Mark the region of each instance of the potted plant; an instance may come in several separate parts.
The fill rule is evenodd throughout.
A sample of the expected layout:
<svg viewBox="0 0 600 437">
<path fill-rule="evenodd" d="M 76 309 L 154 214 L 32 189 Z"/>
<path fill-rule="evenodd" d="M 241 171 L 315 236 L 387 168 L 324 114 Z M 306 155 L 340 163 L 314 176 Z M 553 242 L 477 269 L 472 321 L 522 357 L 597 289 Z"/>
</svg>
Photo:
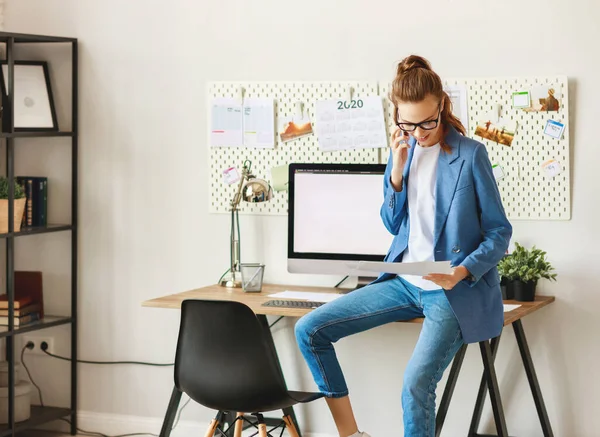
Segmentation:
<svg viewBox="0 0 600 437">
<path fill-rule="evenodd" d="M 538 280 L 542 278 L 556 281 L 556 273 L 551 273 L 554 269 L 546 259 L 546 252 L 533 246 L 530 251 L 518 243 L 515 243 L 515 250 L 510 254 L 505 256 L 498 264 L 498 270 L 503 282 L 506 287 L 506 298 L 510 299 L 513 298 L 518 301 L 533 301 L 535 297 L 536 288 Z"/>
<path fill-rule="evenodd" d="M 0 233 L 8 233 L 8 208 L 9 186 L 9 182 L 7 178 L 3 176 L 0 176 Z M 26 201 L 25 193 L 21 185 L 15 181 L 14 186 L 14 231 L 16 232 L 20 231 L 22 219 L 24 213 Z"/>
</svg>

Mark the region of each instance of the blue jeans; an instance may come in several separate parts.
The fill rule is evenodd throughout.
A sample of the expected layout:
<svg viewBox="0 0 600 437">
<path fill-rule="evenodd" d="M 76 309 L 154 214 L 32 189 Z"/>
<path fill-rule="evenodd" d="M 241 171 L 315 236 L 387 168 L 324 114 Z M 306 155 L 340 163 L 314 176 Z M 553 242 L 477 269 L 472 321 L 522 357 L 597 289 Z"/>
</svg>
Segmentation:
<svg viewBox="0 0 600 437">
<path fill-rule="evenodd" d="M 416 437 L 433 437 L 435 430 L 435 389 L 445 370 L 463 343 L 460 327 L 443 290 L 424 291 L 399 277 L 366 286 L 341 297 L 316 309 L 299 319 L 295 328 L 297 342 L 319 389 L 327 397 L 342 397 L 348 395 L 348 388 L 334 349 L 333 344 L 341 338 L 392 322 L 426 316 L 420 335 L 404 375 L 402 397 L 405 436 Z"/>
</svg>

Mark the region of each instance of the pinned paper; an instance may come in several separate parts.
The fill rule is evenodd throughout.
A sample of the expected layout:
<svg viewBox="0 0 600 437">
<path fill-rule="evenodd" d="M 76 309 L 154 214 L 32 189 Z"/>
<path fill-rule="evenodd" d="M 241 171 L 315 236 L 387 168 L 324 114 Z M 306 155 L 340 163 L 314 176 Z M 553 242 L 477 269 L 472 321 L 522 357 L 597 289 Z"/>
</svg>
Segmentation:
<svg viewBox="0 0 600 437">
<path fill-rule="evenodd" d="M 507 146 L 511 146 L 517 129 L 517 125 L 516 121 L 500 119 L 496 124 L 490 119 L 484 119 L 479 122 L 475 130 L 475 135 Z"/>
<path fill-rule="evenodd" d="M 274 100 L 267 98 L 245 98 L 243 106 L 243 137 L 244 145 L 248 147 L 263 148 L 274 148 L 275 144 L 275 129 Z"/>
<path fill-rule="evenodd" d="M 552 178 L 553 178 L 562 172 L 562 168 L 559 162 L 554 160 L 550 160 L 542 164 L 542 168 L 545 172 L 547 177 Z"/>
<path fill-rule="evenodd" d="M 543 133 L 557 139 L 561 139 L 565 128 L 564 124 L 554 120 L 548 120 Z"/>
<path fill-rule="evenodd" d="M 274 167 L 270 170 L 271 174 L 271 185 L 275 191 L 285 191 L 288 189 L 289 169 L 288 165 L 283 165 Z"/>
<path fill-rule="evenodd" d="M 302 114 L 298 114 L 292 118 L 283 121 L 280 131 L 280 138 L 282 142 L 286 142 L 291 141 L 304 136 L 309 135 L 313 133 L 312 125 L 308 117 Z"/>
<path fill-rule="evenodd" d="M 505 176 L 504 172 L 501 166 L 497 164 L 496 164 L 492 166 L 493 174 L 497 182 L 503 179 Z"/>
<path fill-rule="evenodd" d="M 223 171 L 223 181 L 229 185 L 233 184 L 239 181 L 240 179 L 240 175 L 238 170 L 234 167 L 231 167 Z"/>
<path fill-rule="evenodd" d="M 212 103 L 211 114 L 211 126 L 210 145 L 213 147 L 239 147 L 243 145 L 243 131 L 242 107 L 241 100 L 233 98 L 215 98 Z"/>
<path fill-rule="evenodd" d="M 530 90 L 531 100 L 531 106 L 522 109 L 525 111 L 530 112 L 537 112 L 558 111 L 561 107 L 562 94 L 559 86 L 549 85 L 551 86 L 540 86 L 534 87 Z"/>
<path fill-rule="evenodd" d="M 531 106 L 530 94 L 529 91 L 524 91 L 520 92 L 517 92 L 513 93 L 512 98 L 512 104 L 513 108 L 527 108 Z"/>
</svg>

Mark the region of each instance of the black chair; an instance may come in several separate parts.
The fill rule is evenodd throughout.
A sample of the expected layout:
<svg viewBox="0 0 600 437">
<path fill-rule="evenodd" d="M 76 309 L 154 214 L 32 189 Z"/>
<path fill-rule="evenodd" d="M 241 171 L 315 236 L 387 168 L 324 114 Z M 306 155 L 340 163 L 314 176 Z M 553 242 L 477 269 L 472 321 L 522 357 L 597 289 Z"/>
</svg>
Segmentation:
<svg viewBox="0 0 600 437">
<path fill-rule="evenodd" d="M 176 352 L 174 379 L 176 389 L 188 395 L 191 399 L 208 408 L 219 411 L 212 421 L 205 436 L 225 435 L 235 423 L 235 437 L 241 437 L 245 421 L 258 428 L 258 436 L 268 437 L 264 418 L 261 413 L 277 410 L 285 410 L 300 402 L 309 402 L 322 397 L 322 393 L 288 391 L 284 378 L 273 349 L 266 340 L 263 329 L 257 317 L 249 307 L 239 302 L 225 301 L 186 300 L 182 302 L 180 328 Z M 273 430 L 285 426 L 292 437 L 299 436 L 293 418 L 284 412 L 283 418 Z M 238 412 L 228 429 L 222 431 L 224 412 Z M 256 417 L 256 424 L 249 421 L 243 413 L 248 413 Z"/>
</svg>

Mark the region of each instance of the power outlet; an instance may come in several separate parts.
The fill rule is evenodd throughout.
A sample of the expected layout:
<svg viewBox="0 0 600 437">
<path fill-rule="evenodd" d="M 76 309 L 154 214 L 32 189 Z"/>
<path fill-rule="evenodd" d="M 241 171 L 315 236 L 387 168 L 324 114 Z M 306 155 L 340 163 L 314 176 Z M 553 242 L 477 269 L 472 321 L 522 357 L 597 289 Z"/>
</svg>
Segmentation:
<svg viewBox="0 0 600 437">
<path fill-rule="evenodd" d="M 47 352 L 54 353 L 54 337 L 32 336 L 23 336 L 23 342 L 22 346 L 24 347 L 28 342 L 32 342 L 34 344 L 34 348 L 25 353 L 41 355 L 46 355 L 44 351 L 41 350 L 41 344 L 45 341 L 48 345 Z"/>
</svg>

